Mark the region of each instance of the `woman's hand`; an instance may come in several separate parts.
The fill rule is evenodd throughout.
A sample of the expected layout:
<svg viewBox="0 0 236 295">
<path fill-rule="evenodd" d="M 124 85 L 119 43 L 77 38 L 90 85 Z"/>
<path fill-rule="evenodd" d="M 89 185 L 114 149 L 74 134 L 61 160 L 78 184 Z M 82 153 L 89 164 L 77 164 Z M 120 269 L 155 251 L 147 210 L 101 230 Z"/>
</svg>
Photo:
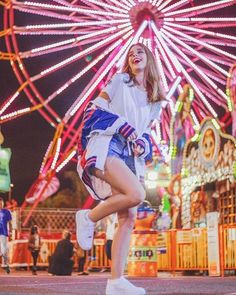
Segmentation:
<svg viewBox="0 0 236 295">
<path fill-rule="evenodd" d="M 129 136 L 127 139 L 127 141 L 131 141 L 135 140 L 138 136 L 136 131 L 133 131 Z"/>
<path fill-rule="evenodd" d="M 132 149 L 135 157 L 138 157 L 144 153 L 144 148 L 140 145 L 134 142 L 132 145 Z"/>
</svg>

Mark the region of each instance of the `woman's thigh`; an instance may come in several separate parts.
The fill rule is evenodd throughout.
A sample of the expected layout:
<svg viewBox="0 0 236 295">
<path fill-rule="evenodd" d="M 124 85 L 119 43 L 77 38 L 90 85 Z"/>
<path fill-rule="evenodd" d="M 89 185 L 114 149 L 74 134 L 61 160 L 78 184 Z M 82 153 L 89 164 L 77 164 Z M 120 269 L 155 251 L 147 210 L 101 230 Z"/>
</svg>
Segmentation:
<svg viewBox="0 0 236 295">
<path fill-rule="evenodd" d="M 127 166 L 121 159 L 114 157 L 108 157 L 106 161 L 105 166 L 104 172 L 101 172 L 103 171 L 97 169 L 94 171 L 94 175 L 105 181 L 111 185 L 113 192 L 115 191 L 126 194 L 133 193 L 131 192 L 138 191 L 142 192 L 144 191 L 142 186 L 135 175 Z"/>
</svg>

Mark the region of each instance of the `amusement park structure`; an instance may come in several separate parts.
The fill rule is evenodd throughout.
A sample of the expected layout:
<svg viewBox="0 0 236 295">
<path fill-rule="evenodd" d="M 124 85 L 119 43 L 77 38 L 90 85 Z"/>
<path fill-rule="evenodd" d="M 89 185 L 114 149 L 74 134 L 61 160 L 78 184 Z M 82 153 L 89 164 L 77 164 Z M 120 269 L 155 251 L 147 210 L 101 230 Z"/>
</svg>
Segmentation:
<svg viewBox="0 0 236 295">
<path fill-rule="evenodd" d="M 39 112 L 45 120 L 55 128 L 55 133 L 45 153 L 38 177 L 26 195 L 23 208 L 30 203 L 31 208 L 23 223 L 27 224 L 32 212 L 46 195 L 52 194 L 57 188 L 56 174 L 70 161 L 76 161 L 77 141 L 80 134 L 80 124 L 83 111 L 89 100 L 93 99 L 115 72 L 120 70 L 126 52 L 132 44 L 140 42 L 148 46 L 155 55 L 167 97 L 171 102 L 168 108 L 162 112 L 161 122 L 154 122 L 152 130 L 153 142 L 158 145 L 164 141 L 168 146 L 169 155 L 175 154 L 174 125 L 181 102 L 179 98 L 188 87 L 188 96 L 191 102 L 189 110 L 194 134 L 200 130 L 200 123 L 206 117 L 210 117 L 216 129 L 228 127 L 232 121 L 231 117 L 235 107 L 229 87 L 226 91 L 227 82 L 230 77 L 230 68 L 236 60 L 236 55 L 232 53 L 236 45 L 236 37 L 229 33 L 236 27 L 236 17 L 230 15 L 230 8 L 235 6 L 235 0 L 207 1 L 179 0 L 143 0 L 106 0 L 102 1 L 93 0 L 13 1 L 0 1 L 4 8 L 4 29 L 0 36 L 5 39 L 7 52 L 0 52 L 0 59 L 9 61 L 19 83 L 19 88 L 12 91 L 11 97 L 5 98 L 0 110 L 0 125 L 35 111 Z M 22 109 L 19 102 L 24 99 L 27 107 Z M 59 107 L 60 100 L 64 105 L 64 114 Z"/>
</svg>

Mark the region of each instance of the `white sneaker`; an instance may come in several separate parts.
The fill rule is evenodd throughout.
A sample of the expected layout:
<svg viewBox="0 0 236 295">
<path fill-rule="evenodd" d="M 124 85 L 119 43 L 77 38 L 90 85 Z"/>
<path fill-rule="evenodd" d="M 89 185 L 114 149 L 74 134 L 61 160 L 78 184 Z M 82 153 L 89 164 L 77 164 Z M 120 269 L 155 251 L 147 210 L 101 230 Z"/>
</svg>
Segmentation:
<svg viewBox="0 0 236 295">
<path fill-rule="evenodd" d="M 115 280 L 108 280 L 106 290 L 106 295 L 145 295 L 146 293 L 145 289 L 143 288 L 134 286 L 133 284 L 123 277 L 120 278 Z"/>
<path fill-rule="evenodd" d="M 93 242 L 94 231 L 95 227 L 95 223 L 88 219 L 88 216 L 87 216 L 90 210 L 81 210 L 76 212 L 76 235 L 78 243 L 83 250 L 89 250 L 92 248 Z"/>
</svg>

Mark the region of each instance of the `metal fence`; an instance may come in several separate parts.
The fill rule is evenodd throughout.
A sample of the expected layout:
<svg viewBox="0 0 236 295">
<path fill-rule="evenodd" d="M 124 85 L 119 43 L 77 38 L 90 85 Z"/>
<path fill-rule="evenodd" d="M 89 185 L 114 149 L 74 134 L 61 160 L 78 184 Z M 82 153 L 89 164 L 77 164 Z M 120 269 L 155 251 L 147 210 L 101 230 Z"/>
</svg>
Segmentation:
<svg viewBox="0 0 236 295">
<path fill-rule="evenodd" d="M 29 221 L 26 226 L 23 227 L 23 222 L 28 214 L 29 214 L 29 210 L 18 210 L 17 213 L 17 221 L 18 219 L 17 230 L 20 231 L 29 231 L 32 225 L 36 225 L 42 230 L 49 233 L 52 232 L 60 232 L 66 229 L 70 230 L 72 232 L 76 231 L 75 230 L 75 216 L 76 210 L 72 209 L 38 209 L 32 212 L 34 213 L 31 216 Z"/>
</svg>

